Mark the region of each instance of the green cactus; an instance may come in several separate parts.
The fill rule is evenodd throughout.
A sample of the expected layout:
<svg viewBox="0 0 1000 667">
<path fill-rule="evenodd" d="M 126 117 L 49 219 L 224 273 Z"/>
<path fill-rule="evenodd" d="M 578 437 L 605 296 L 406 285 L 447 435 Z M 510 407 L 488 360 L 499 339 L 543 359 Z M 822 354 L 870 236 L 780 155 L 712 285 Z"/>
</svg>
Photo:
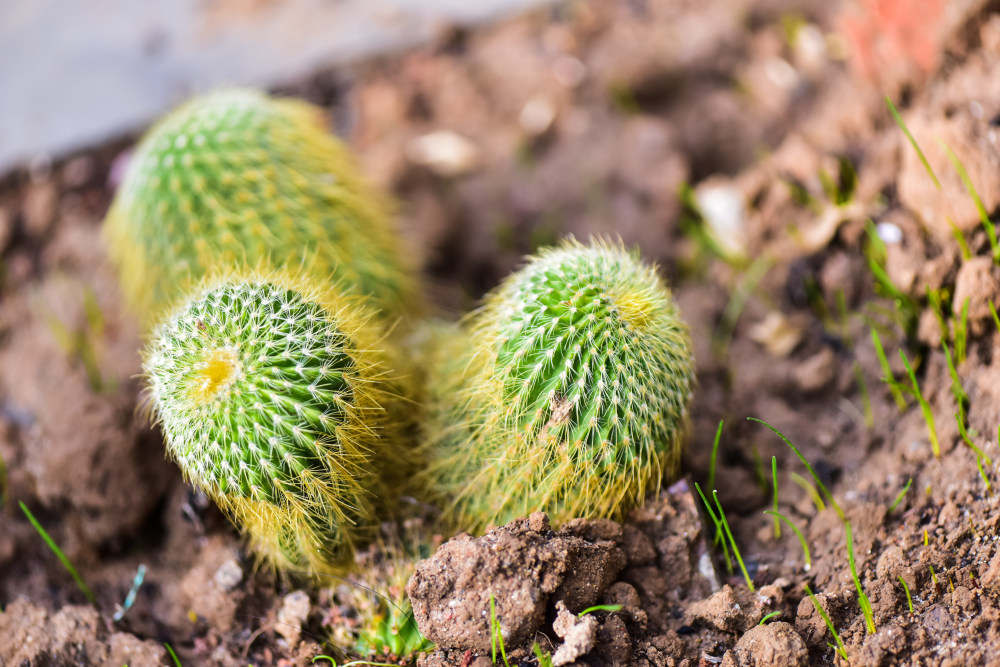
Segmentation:
<svg viewBox="0 0 1000 667">
<path fill-rule="evenodd" d="M 447 506 L 446 515 L 462 530 L 479 530 L 537 510 L 547 511 L 555 523 L 579 516 L 613 518 L 642 501 L 647 490 L 658 487 L 662 477 L 677 472 L 693 380 L 693 362 L 689 335 L 669 292 L 655 270 L 618 245 L 600 242 L 585 246 L 571 240 L 541 253 L 487 297 L 485 305 L 449 334 L 441 335 L 429 362 L 429 405 L 421 454 L 429 461 L 422 478 Z"/>
<path fill-rule="evenodd" d="M 271 98 L 257 91 L 238 89 L 211 93 L 186 103 L 152 128 L 137 147 L 104 225 L 111 256 L 118 268 L 127 299 L 148 327 L 176 301 L 215 268 L 231 266 L 294 266 L 320 278 L 334 280 L 373 299 L 373 305 L 389 322 L 415 310 L 417 281 L 400 252 L 385 203 L 361 178 L 347 149 L 324 128 L 321 110 L 301 101 Z"/>
<path fill-rule="evenodd" d="M 205 491 L 246 532 L 255 551 L 279 570 L 315 575 L 334 574 L 348 567 L 356 543 L 371 537 L 379 497 L 389 497 L 382 484 L 382 462 L 399 468 L 407 458 L 400 440 L 408 422 L 396 408 L 406 392 L 402 379 L 390 375 L 399 366 L 379 334 L 361 297 L 344 297 L 336 288 L 315 286 L 317 280 L 274 273 L 239 273 L 209 280 L 158 326 L 143 357 L 152 407 L 164 434 L 168 451 L 191 483 Z"/>
</svg>

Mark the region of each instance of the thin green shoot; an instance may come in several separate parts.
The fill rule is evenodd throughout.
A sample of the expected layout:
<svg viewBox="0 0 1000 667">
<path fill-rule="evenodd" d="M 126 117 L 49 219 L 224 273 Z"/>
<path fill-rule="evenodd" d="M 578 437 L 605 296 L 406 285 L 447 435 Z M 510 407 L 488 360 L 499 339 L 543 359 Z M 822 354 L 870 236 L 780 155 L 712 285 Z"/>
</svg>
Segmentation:
<svg viewBox="0 0 1000 667">
<path fill-rule="evenodd" d="M 612 612 L 617 612 L 622 609 L 622 605 L 618 604 L 600 604 L 589 607 L 578 613 L 578 618 L 582 618 L 584 616 L 599 611 Z"/>
<path fill-rule="evenodd" d="M 868 243 L 865 249 L 865 254 L 869 268 L 881 292 L 894 300 L 898 313 L 904 318 L 900 323 L 904 329 L 909 329 L 919 311 L 918 303 L 911 297 L 900 290 L 891 280 L 883 265 L 886 260 L 887 253 L 884 242 L 880 238 L 873 222 L 869 219 L 866 223 L 865 227 Z"/>
<path fill-rule="evenodd" d="M 945 303 L 949 298 L 947 290 L 941 289 L 933 289 L 929 287 L 926 289 L 927 300 L 932 312 L 933 313 L 942 333 L 942 337 L 949 335 L 949 326 L 948 321 L 944 314 L 946 309 Z"/>
<path fill-rule="evenodd" d="M 766 256 L 760 256 L 742 273 L 739 281 L 732 292 L 713 337 L 714 348 L 717 357 L 724 358 L 728 353 L 729 346 L 737 323 L 747 303 L 761 281 L 774 264 L 774 260 Z"/>
<path fill-rule="evenodd" d="M 767 621 L 773 618 L 780 616 L 782 612 L 780 610 L 776 610 L 766 615 L 759 621 L 758 626 L 762 626 L 766 624 Z"/>
<path fill-rule="evenodd" d="M 916 152 L 924 167 L 934 183 L 937 189 L 941 189 L 941 185 L 925 155 L 903 120 L 897 109 L 889 96 L 885 96 L 885 101 L 897 125 L 903 132 Z"/>
<path fill-rule="evenodd" d="M 738 547 L 729 526 L 723 509 L 718 497 L 717 490 L 713 489 L 713 499 L 721 519 L 724 530 L 729 540 L 731 548 L 742 572 L 748 587 L 751 592 L 756 591 L 751 578 L 748 573 Z"/>
<path fill-rule="evenodd" d="M 928 403 L 921 393 L 915 374 L 909 360 L 904 352 L 901 348 L 899 352 L 913 387 L 914 394 L 917 399 L 927 426 L 933 452 L 936 458 L 940 458 L 940 448 L 938 440 L 932 411 Z"/>
<path fill-rule="evenodd" d="M 970 259 L 972 255 L 963 233 L 950 217 L 947 217 L 948 221 L 954 237 L 959 246 L 962 259 L 966 260 Z"/>
<path fill-rule="evenodd" d="M 175 667 L 182 667 L 182 665 L 179 658 L 170 643 L 166 642 L 165 641 L 164 645 L 170 656 Z"/>
<path fill-rule="evenodd" d="M 932 581 L 935 587 L 938 585 L 938 581 L 935 570 L 933 566 L 934 565 L 929 565 L 930 574 L 931 574 Z"/>
<path fill-rule="evenodd" d="M 732 564 L 727 543 L 724 537 L 720 540 L 723 535 L 723 532 L 720 519 L 708 501 L 699 484 L 695 481 L 695 487 L 697 492 L 702 500 L 707 512 L 715 525 L 716 531 L 716 538 L 712 544 L 721 544 L 726 565 L 727 571 L 731 573 L 733 570 Z"/>
<path fill-rule="evenodd" d="M 946 363 L 952 382 L 951 388 L 953 397 L 960 416 L 960 420 L 964 420 L 969 400 L 969 398 L 962 385 L 961 380 L 947 343 L 942 340 L 942 347 L 946 357 Z"/>
<path fill-rule="evenodd" d="M 769 491 L 769 485 L 762 458 L 756 445 L 751 445 L 751 454 L 753 466 L 754 479 L 763 494 Z"/>
<path fill-rule="evenodd" d="M 778 514 L 779 492 L 777 473 L 777 464 L 776 457 L 772 455 L 771 460 L 772 484 L 773 492 L 772 497 L 773 513 Z M 780 539 L 781 535 L 780 522 L 777 516 L 773 516 L 773 530 L 775 539 Z"/>
<path fill-rule="evenodd" d="M 902 501 L 908 492 L 911 487 L 913 481 L 912 478 L 909 478 L 904 486 L 888 509 L 889 512 L 892 512 Z"/>
<path fill-rule="evenodd" d="M 842 522 L 846 520 L 845 514 L 833 496 L 823 483 L 813 467 L 796 446 L 788 438 L 772 425 L 766 421 L 755 417 L 747 417 L 748 421 L 756 422 L 765 426 L 773 432 L 788 445 L 807 469 L 817 486 L 823 494 L 824 498 L 833 508 Z"/>
<path fill-rule="evenodd" d="M 506 654 L 502 633 L 502 629 L 498 620 L 496 612 L 495 596 L 491 593 L 490 598 L 490 618 L 491 660 L 493 664 L 497 664 L 497 657 L 498 649 L 505 667 L 511 667 Z"/>
<path fill-rule="evenodd" d="M 948 145 L 944 141 L 939 141 L 949 160 L 959 175 L 967 192 L 972 198 L 976 206 L 983 227 L 986 232 L 990 245 L 994 262 L 1000 261 L 1000 249 L 995 228 L 982 201 L 963 164 Z"/>
<path fill-rule="evenodd" d="M 874 417 L 869 392 L 862 368 L 859 362 L 855 361 L 853 368 L 856 383 L 860 392 L 862 402 L 865 428 L 870 429 L 874 426 Z"/>
<path fill-rule="evenodd" d="M 857 573 L 854 549 L 852 528 L 850 521 L 845 521 L 844 525 L 846 536 L 850 571 L 858 593 L 859 603 L 864 616 L 868 634 L 874 634 L 876 631 L 871 604 L 869 599 L 866 594 Z"/>
<path fill-rule="evenodd" d="M 998 331 L 1000 331 L 1000 315 L 998 315 L 997 311 L 992 301 L 993 300 L 988 300 L 988 305 L 994 322 Z"/>
<path fill-rule="evenodd" d="M 909 613 L 912 615 L 914 611 L 911 594 L 908 586 L 904 578 L 899 574 L 898 579 L 902 586 L 906 597 Z"/>
<path fill-rule="evenodd" d="M 821 617 L 836 642 L 835 650 L 843 660 L 848 660 L 846 648 L 841 639 L 827 613 L 811 590 L 808 584 L 803 584 L 804 589 L 817 612 Z"/>
<path fill-rule="evenodd" d="M 821 512 L 826 509 L 826 504 L 814 485 L 797 473 L 793 471 L 788 474 L 794 482 L 804 489 L 816 507 L 817 511 Z"/>
<path fill-rule="evenodd" d="M 808 572 L 811 568 L 811 556 L 807 541 L 798 526 L 785 516 L 776 510 L 765 510 L 764 513 L 782 521 L 791 529 L 796 536 L 802 548 L 804 556 L 804 571 Z"/>
<path fill-rule="evenodd" d="M 966 298 L 963 304 L 959 320 L 955 326 L 954 339 L 956 364 L 960 365 L 966 360 L 967 342 L 967 328 L 970 300 Z"/>
<path fill-rule="evenodd" d="M 875 328 L 872 326 L 871 334 L 874 347 L 881 367 L 883 372 L 883 380 L 889 388 L 891 394 L 900 410 L 905 410 L 907 403 L 891 369 L 880 338 Z"/>
<path fill-rule="evenodd" d="M 992 465 L 992 461 L 972 440 L 967 430 L 961 414 L 956 413 L 955 416 L 962 441 L 975 453 L 978 472 L 985 485 L 987 492 L 991 491 L 991 484 L 983 466 L 984 459 L 988 465 Z"/>
<path fill-rule="evenodd" d="M 19 501 L 19 505 L 22 511 L 50 549 L 56 556 L 75 581 L 77 586 L 91 604 L 96 604 L 96 599 L 93 593 L 83 580 L 69 559 L 38 521 L 23 502 Z"/>
<path fill-rule="evenodd" d="M 538 667 L 553 667 L 553 663 L 551 655 L 548 654 L 543 651 L 537 642 L 534 642 L 532 648 L 534 654 L 535 654 L 538 665 Z"/>
<path fill-rule="evenodd" d="M 715 488 L 715 481 L 717 461 L 718 449 L 724 424 L 724 420 L 720 419 L 714 439 L 711 452 L 711 457 L 709 467 L 709 473 L 707 483 L 708 488 Z"/>
</svg>

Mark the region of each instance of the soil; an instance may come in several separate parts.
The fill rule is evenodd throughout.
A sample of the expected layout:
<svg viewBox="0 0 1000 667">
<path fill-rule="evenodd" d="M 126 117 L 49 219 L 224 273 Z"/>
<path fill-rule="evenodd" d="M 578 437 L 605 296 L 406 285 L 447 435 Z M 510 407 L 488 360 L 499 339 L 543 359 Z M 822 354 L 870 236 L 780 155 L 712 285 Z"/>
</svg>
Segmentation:
<svg viewBox="0 0 1000 667">
<path fill-rule="evenodd" d="M 574 665 L 794 665 L 843 663 L 817 605 L 829 616 L 851 664 L 1000 664 L 1000 498 L 996 492 L 1000 409 L 1000 333 L 990 311 L 1000 280 L 977 207 L 939 138 L 963 164 L 988 215 L 1000 208 L 1000 6 L 991 1 L 759 0 L 570 2 L 472 32 L 445 30 L 432 46 L 291 82 L 279 91 L 301 95 L 329 108 L 333 127 L 351 141 L 370 177 L 397 195 L 403 230 L 422 257 L 430 296 L 444 314 L 462 313 L 533 250 L 566 235 L 615 234 L 661 265 L 694 334 L 699 377 L 683 479 L 653 497 L 623 522 L 575 522 L 553 531 L 538 514 L 479 537 L 450 537 L 409 583 L 420 625 L 442 648 L 420 659 L 424 665 L 489 665 L 487 602 L 494 593 L 511 663 L 536 665 L 531 643 Z M 231 527 L 208 502 L 185 486 L 144 415 L 137 327 L 124 310 L 100 240 L 100 225 L 134 136 L 10 173 L 0 180 L 0 498 L 0 665 L 168 665 L 167 642 L 187 665 L 307 665 L 356 614 L 337 589 L 287 581 L 257 570 Z M 717 490 L 754 591 L 736 566 L 729 572 L 693 488 L 694 481 Z M 931 412 L 941 456 L 936 456 L 922 409 L 910 391 L 896 405 L 870 336 L 875 327 L 901 387 L 911 387 L 898 350 L 905 351 Z M 29 507 L 96 594 L 88 602 L 18 507 Z M 815 501 L 798 480 L 810 477 L 788 445 L 749 416 L 765 419 L 796 444 L 836 500 Z M 787 524 L 776 539 L 771 516 L 771 457 L 778 471 L 778 509 L 801 529 L 811 551 L 811 567 Z M 871 604 L 874 633 L 866 630 L 838 507 L 852 528 L 855 569 Z M 886 93 L 895 100 L 939 182 L 933 179 L 883 104 Z M 966 394 L 967 435 L 989 460 L 979 459 L 960 432 L 949 357 Z M 867 257 L 880 261 L 898 294 L 878 288 Z M 115 621 L 141 563 L 147 571 L 132 605 Z M 678 191 L 689 183 L 706 221 L 698 219 Z M 725 420 L 711 487 L 712 443 L 720 418 Z M 622 607 L 574 616 L 592 600 Z M 465 625 L 434 615 L 453 602 Z M 866 226 L 884 240 L 884 261 L 872 248 Z"/>
</svg>

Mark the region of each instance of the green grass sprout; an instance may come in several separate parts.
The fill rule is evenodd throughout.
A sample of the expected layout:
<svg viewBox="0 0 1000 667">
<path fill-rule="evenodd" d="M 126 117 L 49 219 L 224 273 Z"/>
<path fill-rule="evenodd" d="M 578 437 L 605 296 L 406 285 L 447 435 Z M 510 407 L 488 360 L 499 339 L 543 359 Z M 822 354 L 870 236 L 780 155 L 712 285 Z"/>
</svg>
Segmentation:
<svg viewBox="0 0 1000 667">
<path fill-rule="evenodd" d="M 553 667 L 552 657 L 543 651 L 536 641 L 531 648 L 536 657 L 538 663 L 538 667 Z"/>
<path fill-rule="evenodd" d="M 175 667 L 182 667 L 180 660 L 170 643 L 165 642 L 164 645 L 170 656 Z"/>
<path fill-rule="evenodd" d="M 955 326 L 954 339 L 956 362 L 957 365 L 961 365 L 966 359 L 967 343 L 967 328 L 970 300 L 966 298 L 963 304 L 959 320 Z"/>
<path fill-rule="evenodd" d="M 925 155 L 903 120 L 897 109 L 889 96 L 885 96 L 885 101 L 897 125 L 903 132 L 916 152 L 924 167 L 934 183 L 937 189 L 941 189 L 941 185 Z"/>
<path fill-rule="evenodd" d="M 777 474 L 777 464 L 776 457 L 772 455 L 771 460 L 772 482 L 773 493 L 772 498 L 773 510 L 777 515 L 778 511 L 779 493 Z M 775 539 L 780 539 L 781 535 L 780 522 L 776 515 L 773 519 L 773 527 Z"/>
<path fill-rule="evenodd" d="M 952 393 L 961 419 L 964 420 L 969 400 L 968 396 L 963 387 L 950 351 L 946 343 L 942 340 L 942 347 L 946 357 L 946 361 L 948 369 L 952 382 Z"/>
<path fill-rule="evenodd" d="M 803 477 L 793 471 L 788 474 L 794 482 L 804 489 L 816 507 L 818 512 L 825 510 L 826 505 L 822 497 L 816 489 L 816 487 Z"/>
<path fill-rule="evenodd" d="M 720 419 L 714 439 L 711 453 L 711 457 L 709 467 L 709 473 L 707 483 L 708 488 L 715 488 L 715 483 L 718 449 L 724 424 L 724 420 Z"/>
<path fill-rule="evenodd" d="M 713 489 L 712 493 L 714 502 L 718 511 L 724 530 L 730 542 L 730 546 L 742 572 L 748 587 L 751 592 L 756 591 L 751 578 L 748 573 L 738 547 L 729 526 L 723 509 L 718 497 L 717 490 Z"/>
<path fill-rule="evenodd" d="M 853 540 L 853 534 L 850 522 L 846 521 L 844 525 L 846 536 L 849 564 L 852 578 L 858 592 L 859 604 L 864 616 L 868 634 L 875 634 L 876 630 L 870 601 L 864 590 L 857 572 Z"/>
<path fill-rule="evenodd" d="M 938 584 L 938 580 L 933 565 L 929 565 L 929 568 L 933 584 L 935 585 L 935 588 Z"/>
<path fill-rule="evenodd" d="M 992 465 L 992 461 L 972 440 L 966 428 L 964 420 L 961 414 L 956 413 L 955 416 L 962 441 L 975 453 L 978 472 L 986 487 L 988 493 L 991 489 L 991 484 L 983 466 L 984 459 L 988 465 Z"/>
<path fill-rule="evenodd" d="M 765 510 L 764 513 L 782 521 L 794 532 L 802 548 L 804 556 L 804 570 L 808 572 L 811 568 L 811 556 L 807 541 L 799 528 L 791 520 L 781 513 L 776 510 Z"/>
<path fill-rule="evenodd" d="M 1000 314 L 999 316 L 992 300 L 988 300 L 988 305 L 994 322 L 996 326 L 998 331 L 1000 331 Z"/>
<path fill-rule="evenodd" d="M 853 365 L 853 371 L 855 376 L 855 380 L 861 395 L 865 428 L 871 429 L 874 425 L 874 417 L 868 388 L 863 371 L 859 362 L 855 361 Z"/>
<path fill-rule="evenodd" d="M 599 611 L 612 612 L 616 612 L 622 610 L 622 605 L 618 604 L 601 604 L 589 607 L 578 613 L 578 618 L 581 618 L 586 615 Z"/>
<path fill-rule="evenodd" d="M 841 639 L 828 615 L 811 590 L 808 584 L 803 584 L 804 589 L 813 605 L 816 610 L 820 615 L 837 644 L 835 649 L 842 659 L 848 660 L 846 649 Z"/>
<path fill-rule="evenodd" d="M 782 612 L 780 610 L 776 610 L 766 615 L 762 618 L 758 624 L 758 626 L 765 625 L 767 621 L 775 617 L 780 616 Z"/>
<path fill-rule="evenodd" d="M 959 246 L 962 259 L 966 260 L 970 259 L 972 255 L 963 233 L 959 227 L 955 224 L 951 217 L 947 218 L 954 237 Z"/>
<path fill-rule="evenodd" d="M 713 539 L 713 545 L 721 544 L 726 565 L 727 571 L 731 573 L 733 569 L 728 547 L 721 524 L 721 520 L 708 501 L 699 484 L 695 481 L 695 486 L 696 490 L 703 502 L 703 504 L 716 529 L 715 539 Z"/>
<path fill-rule="evenodd" d="M 782 433 L 768 422 L 764 420 L 754 417 L 747 417 L 748 421 L 752 421 L 762 424 L 773 432 L 790 447 L 795 454 L 805 467 L 822 493 L 825 499 L 833 508 L 842 521 L 846 521 L 845 514 L 833 496 L 823 483 L 813 467 L 796 446 Z"/>
<path fill-rule="evenodd" d="M 908 586 L 904 578 L 899 574 L 898 579 L 902 586 L 907 600 L 908 609 L 910 614 L 914 614 L 914 611 L 911 594 Z"/>
<path fill-rule="evenodd" d="M 915 374 L 909 360 L 904 352 L 901 348 L 899 352 L 913 387 L 914 394 L 917 399 L 927 426 L 933 452 L 936 458 L 940 458 L 941 453 L 932 411 L 928 403 L 921 393 Z"/>
<path fill-rule="evenodd" d="M 888 509 L 889 512 L 891 512 L 900 504 L 911 487 L 913 481 L 912 478 L 909 478 L 904 486 Z"/>
<path fill-rule="evenodd" d="M 976 206 L 983 227 L 986 232 L 990 245 L 994 262 L 1000 262 L 1000 245 L 998 241 L 995 226 L 990 219 L 987 211 L 967 171 L 959 158 L 945 142 L 939 141 L 953 167 L 959 175 L 967 192 L 972 198 Z"/>
<path fill-rule="evenodd" d="M 91 604 L 96 604 L 96 599 L 93 593 L 83 580 L 76 569 L 68 558 L 34 516 L 23 502 L 19 501 L 19 506 L 30 522 L 51 550 L 56 556 L 75 581 L 77 586 Z"/>
<path fill-rule="evenodd" d="M 495 596 L 491 592 L 490 601 L 490 623 L 491 645 L 491 662 L 496 665 L 498 649 L 505 667 L 511 667 L 506 654 L 502 632 L 496 613 Z"/>
</svg>

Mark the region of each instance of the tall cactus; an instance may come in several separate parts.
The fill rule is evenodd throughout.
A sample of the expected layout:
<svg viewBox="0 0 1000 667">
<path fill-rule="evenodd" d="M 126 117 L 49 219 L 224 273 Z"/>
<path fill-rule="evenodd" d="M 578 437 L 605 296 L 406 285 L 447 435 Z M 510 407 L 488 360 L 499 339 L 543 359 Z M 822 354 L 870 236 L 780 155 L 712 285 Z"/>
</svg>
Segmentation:
<svg viewBox="0 0 1000 667">
<path fill-rule="evenodd" d="M 399 473 L 407 458 L 401 439 L 408 420 L 397 409 L 406 393 L 402 378 L 393 376 L 398 364 L 370 321 L 371 315 L 358 297 L 348 297 L 310 278 L 294 278 L 278 273 L 239 273 L 209 280 L 157 327 L 144 359 L 152 406 L 164 434 L 168 451 L 191 483 L 205 491 L 246 532 L 254 549 L 267 561 L 284 571 L 320 575 L 337 572 L 349 563 L 355 544 L 371 536 L 380 497 L 385 497 L 383 467 Z"/>
<path fill-rule="evenodd" d="M 689 398 L 694 381 L 690 337 L 669 292 L 654 270 L 618 245 L 600 242 L 586 246 L 571 241 L 540 253 L 487 297 L 485 305 L 452 333 L 439 336 L 437 351 L 430 356 L 429 407 L 422 448 L 428 463 L 423 479 L 449 507 L 448 513 L 459 529 L 476 530 L 538 510 L 546 510 L 556 522 L 579 516 L 613 517 L 641 502 L 647 490 L 658 486 L 663 475 L 673 474 L 678 466 Z"/>
<path fill-rule="evenodd" d="M 314 276 L 338 282 L 371 298 L 374 307 L 390 322 L 414 309 L 417 281 L 402 255 L 383 200 L 361 178 L 347 149 L 323 127 L 321 110 L 301 101 L 271 98 L 255 90 L 233 89 L 208 94 L 184 104 L 153 127 L 138 145 L 105 222 L 105 233 L 128 300 L 148 326 L 200 279 L 221 267 L 262 265 L 301 268 Z"/>
</svg>

